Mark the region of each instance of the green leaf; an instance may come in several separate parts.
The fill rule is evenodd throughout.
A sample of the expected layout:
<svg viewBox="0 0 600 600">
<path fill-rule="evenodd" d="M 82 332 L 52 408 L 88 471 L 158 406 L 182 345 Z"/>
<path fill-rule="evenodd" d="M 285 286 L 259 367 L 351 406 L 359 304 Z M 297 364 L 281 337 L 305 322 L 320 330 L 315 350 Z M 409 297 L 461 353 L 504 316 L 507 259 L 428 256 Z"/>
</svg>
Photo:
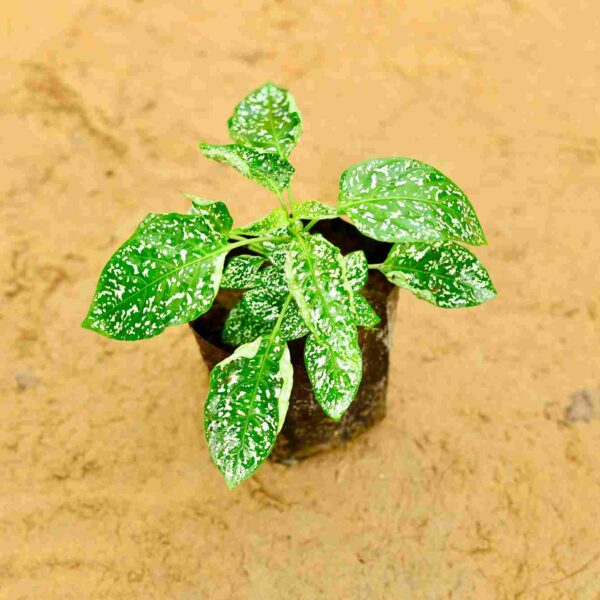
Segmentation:
<svg viewBox="0 0 600 600">
<path fill-rule="evenodd" d="M 473 245 L 485 244 L 486 240 L 472 205 L 460 188 L 444 175 L 433 167 L 417 160 L 404 158 L 388 158 L 365 161 L 348 169 L 341 176 L 339 200 L 341 210 L 350 217 L 355 225 L 363 234 L 378 240 L 388 242 L 438 241 L 451 240 L 461 241 Z"/>
<path fill-rule="evenodd" d="M 277 312 L 282 306 L 282 302 L 270 296 L 266 297 L 255 288 L 244 293 L 242 299 L 230 312 L 223 327 L 222 336 L 225 343 L 235 347 L 250 341 L 259 335 L 265 335 L 271 332 L 277 320 Z M 300 313 L 297 305 L 294 301 L 287 310 L 285 319 L 281 325 L 280 334 L 284 340 L 289 341 L 303 337 L 307 334 L 308 330 Z"/>
<path fill-rule="evenodd" d="M 295 218 L 309 220 L 318 219 L 318 220 L 335 218 L 339 216 L 337 209 L 315 200 L 311 200 L 297 203 L 294 203 L 293 208 Z"/>
<path fill-rule="evenodd" d="M 271 152 L 279 154 L 283 158 L 287 158 L 302 133 L 302 125 L 301 116 L 293 97 L 289 92 L 269 82 L 254 91 L 235 107 L 233 116 L 227 121 L 231 138 L 235 142 L 262 152 Z"/>
<path fill-rule="evenodd" d="M 345 348 L 341 349 L 338 343 L 318 337 L 311 333 L 307 338 L 304 352 L 305 364 L 313 389 L 315 397 L 327 415 L 334 421 L 340 421 L 356 395 L 362 376 L 362 356 L 360 348 L 356 342 L 352 342 Z"/>
<path fill-rule="evenodd" d="M 293 371 L 287 346 L 274 330 L 272 336 L 262 337 L 237 349 L 231 356 L 215 366 L 210 375 L 209 391 L 204 410 L 204 427 L 209 450 L 215 464 L 224 477 L 229 488 L 235 487 L 255 472 L 271 452 L 287 411 L 292 385 Z"/>
<path fill-rule="evenodd" d="M 304 337 L 310 332 L 301 314 L 297 303 L 292 299 L 284 320 L 282 324 L 280 333 L 285 340 L 290 341 Z"/>
<path fill-rule="evenodd" d="M 212 145 L 200 142 L 200 149 L 207 158 L 230 165 L 246 177 L 255 181 L 260 185 L 274 192 L 281 192 L 289 186 L 294 170 L 293 166 L 286 160 L 275 154 L 263 153 L 237 144 L 225 145 Z"/>
<path fill-rule="evenodd" d="M 207 222 L 211 224 L 216 231 L 225 235 L 229 233 L 233 225 L 233 220 L 226 205 L 220 201 L 211 201 L 188 194 L 183 195 L 192 202 L 192 206 L 190 207 L 189 214 L 204 216 Z"/>
<path fill-rule="evenodd" d="M 218 226 L 206 215 L 184 215 L 172 213 L 160 215 L 149 215 L 140 225 L 136 231 L 113 255 L 103 270 L 88 315 L 81 325 L 108 337 L 123 340 L 136 340 L 155 336 L 169 326 L 189 322 L 207 311 L 212 304 L 218 288 L 226 253 L 229 248 L 226 235 L 217 232 Z"/>
<path fill-rule="evenodd" d="M 375 312 L 365 298 L 356 292 L 363 288 L 367 283 L 369 266 L 364 252 L 359 250 L 350 253 L 344 257 L 346 271 L 346 275 L 350 288 L 353 292 L 352 297 L 352 305 L 355 315 L 356 325 L 370 329 L 374 328 L 380 323 L 380 318 Z"/>
<path fill-rule="evenodd" d="M 453 242 L 439 242 L 434 244 L 420 243 L 394 245 L 387 258 L 380 268 L 381 272 L 393 283 L 410 291 L 418 297 L 440 307 L 447 308 L 469 307 L 478 305 L 496 296 L 496 291 L 486 270 L 479 260 L 467 249 Z"/>
<path fill-rule="evenodd" d="M 346 276 L 351 289 L 357 291 L 361 289 L 366 285 L 368 278 L 368 262 L 363 251 L 359 250 L 350 253 L 344 257 L 346 269 Z"/>
<path fill-rule="evenodd" d="M 307 339 L 305 349 L 305 363 L 317 400 L 328 416 L 335 420 L 340 419 L 354 398 L 362 377 L 362 357 L 358 342 L 350 288 L 345 276 L 344 261 L 339 250 L 322 236 L 297 233 L 296 239 L 291 242 L 285 266 L 285 274 L 289 288 L 311 333 Z"/>
<path fill-rule="evenodd" d="M 248 342 L 261 335 L 269 333 L 273 328 L 278 318 L 282 303 L 273 295 L 264 293 L 264 289 L 253 288 L 245 292 L 237 305 L 232 308 L 223 326 L 222 337 L 224 342 L 234 347 Z"/>
<path fill-rule="evenodd" d="M 255 246 L 263 252 L 271 263 L 282 268 L 284 267 L 289 246 L 289 238 L 286 240 L 266 240 Z M 280 230 L 275 230 L 270 233 L 274 237 L 280 237 L 289 236 L 288 228 L 283 228 Z"/>
<path fill-rule="evenodd" d="M 263 257 L 252 255 L 240 255 L 231 258 L 226 265 L 223 274 L 221 281 L 221 287 L 227 289 L 243 289 L 251 287 L 256 281 L 259 269 L 265 261 Z"/>
<path fill-rule="evenodd" d="M 353 303 L 356 316 L 356 325 L 369 329 L 374 329 L 380 324 L 381 319 L 366 299 L 360 294 L 355 292 L 353 295 Z"/>
<path fill-rule="evenodd" d="M 287 299 L 289 293 L 282 269 L 276 266 L 268 266 L 260 271 L 254 282 L 253 288 L 245 292 L 241 300 L 230 312 L 225 322 L 222 333 L 223 341 L 229 345 L 236 346 L 249 342 L 258 336 L 270 333 L 276 324 L 279 315 Z M 286 340 L 292 340 L 302 337 L 307 334 L 308 330 L 300 314 L 296 302 L 292 300 L 288 304 L 284 319 L 280 326 L 280 335 Z"/>
<path fill-rule="evenodd" d="M 250 224 L 236 229 L 235 232 L 243 235 L 252 236 L 260 236 L 268 234 L 286 227 L 288 219 L 286 212 L 281 208 L 279 207 L 272 210 L 271 212 L 261 219 Z"/>
<path fill-rule="evenodd" d="M 270 315 L 278 308 L 269 302 L 265 307 L 264 301 L 251 290 L 243 294 L 242 298 L 239 303 L 232 308 L 227 317 L 222 330 L 221 334 L 223 342 L 231 346 L 236 347 L 248 343 L 257 337 L 269 333 L 277 317 L 274 320 Z"/>
</svg>

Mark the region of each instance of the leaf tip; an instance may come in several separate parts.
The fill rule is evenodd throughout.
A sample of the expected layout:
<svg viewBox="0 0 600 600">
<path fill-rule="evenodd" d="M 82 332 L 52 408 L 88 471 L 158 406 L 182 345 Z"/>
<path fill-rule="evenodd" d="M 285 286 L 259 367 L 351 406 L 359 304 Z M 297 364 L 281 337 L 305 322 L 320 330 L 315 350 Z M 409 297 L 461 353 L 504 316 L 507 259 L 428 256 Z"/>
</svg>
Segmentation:
<svg viewBox="0 0 600 600">
<path fill-rule="evenodd" d="M 488 245 L 488 241 L 486 236 L 482 228 L 480 228 L 479 235 L 477 242 L 478 242 L 477 245 L 484 246 Z"/>
<path fill-rule="evenodd" d="M 89 315 L 80 323 L 81 328 L 88 330 L 100 335 L 105 338 L 119 340 L 118 337 L 110 334 L 101 327 L 96 324 L 95 325 L 91 319 L 90 320 Z"/>
<path fill-rule="evenodd" d="M 232 490 L 237 487 L 242 483 L 243 479 L 235 478 L 231 478 L 225 477 L 225 482 L 229 490 Z"/>
<path fill-rule="evenodd" d="M 330 411 L 325 411 L 327 416 L 333 421 L 337 423 L 341 421 L 346 411 L 345 410 L 340 414 L 333 413 Z"/>
</svg>

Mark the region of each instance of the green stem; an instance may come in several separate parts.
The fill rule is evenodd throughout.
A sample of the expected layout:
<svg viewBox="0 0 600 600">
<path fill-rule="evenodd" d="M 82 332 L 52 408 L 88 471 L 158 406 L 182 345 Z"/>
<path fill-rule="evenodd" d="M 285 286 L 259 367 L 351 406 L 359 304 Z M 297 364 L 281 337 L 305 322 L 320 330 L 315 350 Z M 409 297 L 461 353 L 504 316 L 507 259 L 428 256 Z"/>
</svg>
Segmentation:
<svg viewBox="0 0 600 600">
<path fill-rule="evenodd" d="M 233 244 L 229 245 L 228 250 L 232 250 L 232 249 L 246 245 L 257 244 L 266 241 L 284 241 L 289 238 L 285 236 L 265 236 L 251 239 L 244 239 L 240 241 Z"/>
<path fill-rule="evenodd" d="M 292 188 L 290 183 L 290 187 L 286 190 L 288 198 L 288 200 L 290 208 L 291 216 L 292 220 L 295 220 L 294 211 L 294 204 Z"/>
<path fill-rule="evenodd" d="M 278 332 L 282 322 L 283 322 L 283 318 L 288 307 L 292 299 L 292 296 L 289 292 L 285 301 L 279 314 L 278 319 L 273 329 L 274 332 Z"/>
<path fill-rule="evenodd" d="M 379 270 L 383 265 L 383 263 L 377 263 L 375 264 L 368 264 L 368 268 L 371 269 Z"/>
<path fill-rule="evenodd" d="M 289 221 L 290 208 L 286 205 L 285 201 L 281 192 L 277 191 L 276 193 L 279 201 Z"/>
<path fill-rule="evenodd" d="M 241 241 L 246 241 L 251 242 L 247 245 L 249 249 L 256 253 L 266 257 L 267 255 L 260 247 L 256 245 L 256 239 L 249 239 L 245 237 L 236 234 L 230 233 L 230 238 L 235 239 Z"/>
<path fill-rule="evenodd" d="M 254 245 L 249 243 L 248 248 L 249 250 L 264 257 L 264 258 L 268 258 L 268 254 L 259 246 Z"/>
<path fill-rule="evenodd" d="M 233 239 L 235 239 L 241 241 L 242 241 L 249 239 L 238 234 L 230 233 L 229 237 Z"/>
<path fill-rule="evenodd" d="M 313 219 L 308 223 L 304 229 L 305 232 L 307 232 L 320 220 L 318 219 Z"/>
</svg>

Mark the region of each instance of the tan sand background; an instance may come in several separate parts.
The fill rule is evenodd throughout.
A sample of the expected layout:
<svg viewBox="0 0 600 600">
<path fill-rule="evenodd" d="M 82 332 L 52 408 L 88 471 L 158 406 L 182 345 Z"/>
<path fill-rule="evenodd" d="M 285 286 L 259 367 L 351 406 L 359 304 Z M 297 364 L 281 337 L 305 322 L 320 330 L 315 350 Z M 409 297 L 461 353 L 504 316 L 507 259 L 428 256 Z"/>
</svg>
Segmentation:
<svg viewBox="0 0 600 600">
<path fill-rule="evenodd" d="M 2 599 L 354 600 L 403 599 L 600 599 L 600 412 L 594 390 L 600 385 L 600 5 L 576 0 L 453 0 L 368 2 L 139 0 L 25 2 L 5 0 L 1 6 L 0 149 L 1 230 L 0 595 Z M 334 201 L 341 170 L 368 157 L 405 155 L 431 162 L 458 182 L 473 200 L 491 243 L 479 251 L 501 294 L 482 308 L 443 312 L 402 293 L 397 316 L 388 419 L 355 444 L 290 468 L 267 464 L 254 479 L 230 493 L 209 460 L 199 421 L 208 378 L 189 330 L 179 326 L 150 341 L 124 345 L 79 329 L 102 265 L 147 212 L 186 211 L 181 190 L 228 201 L 238 224 L 248 221 L 274 205 L 270 196 L 223 166 L 200 159 L 196 141 L 226 142 L 226 119 L 237 100 L 269 78 L 293 90 L 303 112 L 306 131 L 294 155 L 296 197 Z"/>
</svg>

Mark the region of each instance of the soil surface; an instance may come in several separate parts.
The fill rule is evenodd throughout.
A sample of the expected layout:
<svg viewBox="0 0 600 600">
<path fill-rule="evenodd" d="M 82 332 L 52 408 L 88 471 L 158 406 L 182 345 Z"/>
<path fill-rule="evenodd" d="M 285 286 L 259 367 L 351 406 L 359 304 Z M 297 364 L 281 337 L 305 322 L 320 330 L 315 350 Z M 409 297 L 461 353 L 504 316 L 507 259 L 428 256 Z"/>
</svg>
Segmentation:
<svg viewBox="0 0 600 600">
<path fill-rule="evenodd" d="M 600 9 L 595 2 L 544 0 L 385 2 L 135 0 L 59 1 L 1 3 L 0 159 L 0 376 L 0 597 L 12 600 L 155 599 L 199 600 L 358 599 L 600 599 L 600 267 Z M 199 421 L 208 378 L 188 326 L 173 328 L 155 339 L 129 344 L 107 340 L 79 328 L 104 262 L 147 213 L 187 210 L 181 191 L 228 201 L 237 223 L 248 222 L 274 205 L 271 196 L 234 172 L 200 157 L 196 141 L 226 142 L 226 118 L 237 100 L 269 78 L 293 90 L 303 113 L 306 130 L 294 155 L 296 198 L 334 202 L 341 170 L 368 157 L 412 156 L 434 164 L 460 184 L 474 203 L 490 242 L 478 251 L 501 294 L 477 309 L 444 311 L 401 293 L 398 306 L 387 419 L 349 446 L 290 467 L 267 463 L 256 477 L 230 493 L 210 461 Z"/>
</svg>

